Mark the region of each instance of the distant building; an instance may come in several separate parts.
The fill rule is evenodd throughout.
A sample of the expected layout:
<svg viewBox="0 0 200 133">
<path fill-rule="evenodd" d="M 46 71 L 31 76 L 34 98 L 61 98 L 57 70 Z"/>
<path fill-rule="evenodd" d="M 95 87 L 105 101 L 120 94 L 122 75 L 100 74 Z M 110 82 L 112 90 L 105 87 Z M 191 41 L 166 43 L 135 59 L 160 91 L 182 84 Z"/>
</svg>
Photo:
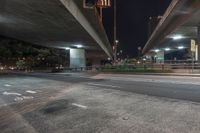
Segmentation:
<svg viewBox="0 0 200 133">
<path fill-rule="evenodd" d="M 159 22 L 162 18 L 162 16 L 159 16 L 155 17 L 149 17 L 148 28 L 148 37 L 150 37 L 152 33 L 153 33 Z"/>
</svg>

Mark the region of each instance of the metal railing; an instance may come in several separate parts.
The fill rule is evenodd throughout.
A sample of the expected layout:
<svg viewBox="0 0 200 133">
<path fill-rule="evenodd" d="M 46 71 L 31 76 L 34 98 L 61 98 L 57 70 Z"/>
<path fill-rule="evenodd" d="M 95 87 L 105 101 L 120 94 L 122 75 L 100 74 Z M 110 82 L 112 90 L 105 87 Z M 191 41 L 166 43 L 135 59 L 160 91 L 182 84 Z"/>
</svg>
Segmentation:
<svg viewBox="0 0 200 133">
<path fill-rule="evenodd" d="M 46 71 L 48 70 L 50 72 L 79 72 L 98 71 L 106 71 L 117 72 L 119 71 L 124 72 L 122 71 L 129 72 L 169 72 L 188 73 L 200 73 L 200 61 L 194 61 L 194 62 L 190 60 L 167 60 L 163 63 L 155 63 L 149 62 L 137 63 L 139 62 L 134 63 L 114 65 L 108 64 L 110 65 L 101 65 L 82 67 L 76 67 L 72 68 L 68 67 L 59 67 L 42 69 L 41 71 Z M 33 71 L 38 71 L 34 69 L 33 69 Z M 16 69 L 13 70 L 16 71 Z"/>
<path fill-rule="evenodd" d="M 184 60 L 165 60 L 164 63 L 149 63 L 149 65 L 150 65 L 152 69 L 159 70 L 169 70 L 173 72 L 177 72 L 192 73 L 200 73 L 200 61 Z"/>
</svg>

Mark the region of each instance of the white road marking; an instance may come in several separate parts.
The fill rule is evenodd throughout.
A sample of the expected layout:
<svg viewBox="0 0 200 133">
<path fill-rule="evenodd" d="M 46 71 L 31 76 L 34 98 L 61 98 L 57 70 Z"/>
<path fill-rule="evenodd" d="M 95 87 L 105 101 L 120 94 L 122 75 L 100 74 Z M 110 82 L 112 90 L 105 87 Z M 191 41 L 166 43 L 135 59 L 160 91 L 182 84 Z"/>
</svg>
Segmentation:
<svg viewBox="0 0 200 133">
<path fill-rule="evenodd" d="M 8 106 L 8 104 L 2 104 L 4 105 L 0 105 L 0 109 L 2 107 Z"/>
<path fill-rule="evenodd" d="M 38 92 L 29 90 L 25 92 L 28 92 L 26 93 L 36 94 Z"/>
<path fill-rule="evenodd" d="M 88 83 L 88 85 L 98 86 L 102 87 L 106 87 L 117 88 L 122 88 L 120 86 L 116 86 L 103 84 L 98 84 L 92 83 Z"/>
<path fill-rule="evenodd" d="M 6 87 L 10 87 L 12 85 L 7 84 L 3 85 Z"/>
<path fill-rule="evenodd" d="M 12 92 L 4 92 L 1 94 L 6 95 L 14 95 L 21 96 L 23 94 Z"/>
<path fill-rule="evenodd" d="M 75 78 L 73 77 L 82 78 L 89 78 L 86 76 L 77 76 L 74 75 L 70 76 L 64 76 L 62 77 L 67 77 L 67 78 L 71 77 Z"/>
<path fill-rule="evenodd" d="M 118 76 L 114 75 L 115 76 L 107 74 L 105 75 L 99 74 L 101 75 L 94 76 L 93 79 L 109 79 L 117 81 L 127 81 L 140 82 L 157 83 L 166 83 L 177 84 L 186 85 L 184 84 L 189 85 L 187 84 L 196 85 L 200 85 L 200 80 L 199 80 L 200 78 L 198 77 L 182 77 L 176 76 L 178 77 L 174 76 L 160 76 L 144 75 L 120 75 L 122 76 L 121 78 L 119 74 Z M 197 79 L 195 80 L 190 80 L 192 79 Z"/>
<path fill-rule="evenodd" d="M 6 104 L 0 105 L 0 108 L 3 107 L 9 106 L 15 103 L 8 103 L 10 104 Z"/>
<path fill-rule="evenodd" d="M 31 96 L 22 96 L 22 98 L 26 100 L 33 99 L 35 97 Z"/>
<path fill-rule="evenodd" d="M 72 105 L 83 109 L 88 109 L 88 107 L 80 104 L 72 103 Z"/>
<path fill-rule="evenodd" d="M 21 97 L 17 97 L 13 100 L 16 101 L 22 101 L 25 100 Z"/>
</svg>

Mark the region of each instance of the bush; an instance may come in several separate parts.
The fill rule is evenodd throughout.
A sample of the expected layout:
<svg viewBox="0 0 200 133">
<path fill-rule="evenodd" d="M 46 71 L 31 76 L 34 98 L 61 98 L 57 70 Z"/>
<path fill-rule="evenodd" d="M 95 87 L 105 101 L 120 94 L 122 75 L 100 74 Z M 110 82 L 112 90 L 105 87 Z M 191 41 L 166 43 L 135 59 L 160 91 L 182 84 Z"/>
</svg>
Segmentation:
<svg viewBox="0 0 200 133">
<path fill-rule="evenodd" d="M 18 60 L 16 63 L 17 68 L 21 70 L 24 69 L 25 69 L 26 65 L 26 62 L 23 60 Z"/>
</svg>

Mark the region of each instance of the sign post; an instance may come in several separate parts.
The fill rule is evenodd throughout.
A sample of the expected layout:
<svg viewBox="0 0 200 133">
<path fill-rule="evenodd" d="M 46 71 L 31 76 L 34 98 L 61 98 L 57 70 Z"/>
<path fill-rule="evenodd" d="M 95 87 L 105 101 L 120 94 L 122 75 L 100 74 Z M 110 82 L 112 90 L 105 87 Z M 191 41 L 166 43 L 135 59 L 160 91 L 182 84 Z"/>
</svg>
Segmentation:
<svg viewBox="0 0 200 133">
<path fill-rule="evenodd" d="M 103 12 L 103 8 L 107 8 L 111 7 L 111 1 L 109 0 L 97 0 L 97 7 L 101 8 L 100 9 L 100 14 L 101 20 L 102 22 Z"/>
</svg>

